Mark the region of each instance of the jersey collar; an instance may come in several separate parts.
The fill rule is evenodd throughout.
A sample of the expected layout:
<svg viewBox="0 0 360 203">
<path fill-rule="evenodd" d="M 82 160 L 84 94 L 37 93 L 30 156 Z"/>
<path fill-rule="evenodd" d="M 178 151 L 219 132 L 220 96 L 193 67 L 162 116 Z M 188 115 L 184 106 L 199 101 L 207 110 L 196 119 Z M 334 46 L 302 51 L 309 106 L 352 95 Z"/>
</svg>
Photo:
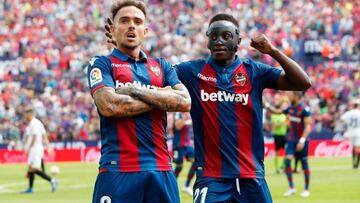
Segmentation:
<svg viewBox="0 0 360 203">
<path fill-rule="evenodd" d="M 214 58 L 211 56 L 208 57 L 207 63 L 209 64 L 217 70 L 215 71 L 219 71 L 223 72 L 224 70 L 231 72 L 237 68 L 242 62 L 242 60 L 237 56 L 239 55 L 235 55 L 235 59 L 233 63 L 225 67 L 221 66 L 216 63 Z"/>
</svg>

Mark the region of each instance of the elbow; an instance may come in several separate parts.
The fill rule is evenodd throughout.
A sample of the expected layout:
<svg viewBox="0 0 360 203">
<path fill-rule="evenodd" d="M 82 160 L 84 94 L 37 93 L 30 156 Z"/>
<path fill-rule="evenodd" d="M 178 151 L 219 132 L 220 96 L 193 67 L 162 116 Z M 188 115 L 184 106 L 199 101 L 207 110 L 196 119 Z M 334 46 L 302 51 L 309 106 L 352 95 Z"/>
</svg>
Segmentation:
<svg viewBox="0 0 360 203">
<path fill-rule="evenodd" d="M 302 91 L 304 91 L 312 87 L 312 84 L 309 78 L 308 78 L 304 83 L 302 86 Z"/>
<path fill-rule="evenodd" d="M 190 112 L 191 108 L 191 100 L 185 102 L 184 103 L 181 107 L 181 111 L 184 112 Z"/>
<path fill-rule="evenodd" d="M 114 109 L 108 108 L 98 108 L 100 114 L 105 117 L 111 117 L 115 115 L 115 114 L 113 110 Z"/>
<path fill-rule="evenodd" d="M 297 84 L 298 85 L 293 84 L 296 86 L 296 90 L 299 91 L 305 91 L 310 88 L 311 88 L 312 84 L 309 78 L 307 76 L 302 82 Z"/>
</svg>

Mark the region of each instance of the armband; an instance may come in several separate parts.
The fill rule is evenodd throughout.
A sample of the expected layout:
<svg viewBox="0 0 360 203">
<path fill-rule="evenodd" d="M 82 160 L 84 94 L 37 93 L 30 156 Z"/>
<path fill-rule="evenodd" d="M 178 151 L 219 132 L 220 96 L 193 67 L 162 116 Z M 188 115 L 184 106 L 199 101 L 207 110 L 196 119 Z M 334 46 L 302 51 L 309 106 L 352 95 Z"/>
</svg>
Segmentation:
<svg viewBox="0 0 360 203">
<path fill-rule="evenodd" d="M 306 140 L 306 138 L 302 137 L 299 139 L 299 143 L 304 144 Z"/>
</svg>

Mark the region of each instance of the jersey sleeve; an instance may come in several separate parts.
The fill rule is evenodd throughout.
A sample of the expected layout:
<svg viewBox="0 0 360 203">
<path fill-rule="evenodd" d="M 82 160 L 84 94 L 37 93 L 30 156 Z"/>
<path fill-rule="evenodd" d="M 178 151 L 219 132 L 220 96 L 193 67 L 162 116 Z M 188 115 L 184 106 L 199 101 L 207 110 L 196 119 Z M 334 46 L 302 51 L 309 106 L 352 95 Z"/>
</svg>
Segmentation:
<svg viewBox="0 0 360 203">
<path fill-rule="evenodd" d="M 262 63 L 257 62 L 253 62 L 256 67 L 255 71 L 257 72 L 259 78 L 256 79 L 260 82 L 260 86 L 262 89 L 269 88 L 273 89 L 277 89 L 277 83 L 278 77 L 279 77 L 282 70 L 278 68 L 273 67 Z"/>
<path fill-rule="evenodd" d="M 88 79 L 88 84 L 91 91 L 91 93 L 93 93 L 98 89 L 105 86 L 115 88 L 115 84 L 113 79 L 111 70 L 112 70 L 111 64 L 109 64 L 109 60 L 104 56 L 100 57 L 93 57 L 90 61 L 88 67 L 87 75 Z"/>
<path fill-rule="evenodd" d="M 177 63 L 179 64 L 174 64 L 174 66 L 173 66 L 176 72 L 178 77 L 180 80 L 181 81 L 184 83 L 184 79 L 185 77 L 183 76 L 187 73 L 185 73 L 186 71 L 186 63 Z"/>
<path fill-rule="evenodd" d="M 174 67 L 179 78 L 182 83 L 186 86 L 190 85 L 191 81 L 192 81 L 191 76 L 193 73 L 194 68 L 195 70 L 199 68 L 204 66 L 205 62 L 204 60 L 193 60 L 189 61 L 180 63 L 174 65 Z"/>
<path fill-rule="evenodd" d="M 343 122 L 347 122 L 348 118 L 348 112 L 344 113 L 346 114 L 341 115 L 340 120 L 345 121 Z"/>
<path fill-rule="evenodd" d="M 311 116 L 310 108 L 307 106 L 305 106 L 303 111 L 302 114 L 303 117 L 307 117 Z"/>
<path fill-rule="evenodd" d="M 160 59 L 161 67 L 162 65 L 165 74 L 164 81 L 164 86 L 170 86 L 172 87 L 176 85 L 181 83 L 180 80 L 179 80 L 175 70 L 172 65 L 172 64 L 163 59 Z"/>
<path fill-rule="evenodd" d="M 284 111 L 283 109 L 283 114 L 285 114 L 285 115 L 289 114 L 289 111 L 290 107 L 286 108 Z"/>
<path fill-rule="evenodd" d="M 42 136 L 44 132 L 43 130 L 43 126 L 39 123 L 35 124 L 37 125 L 33 125 L 31 130 L 32 134 L 38 136 Z"/>
</svg>

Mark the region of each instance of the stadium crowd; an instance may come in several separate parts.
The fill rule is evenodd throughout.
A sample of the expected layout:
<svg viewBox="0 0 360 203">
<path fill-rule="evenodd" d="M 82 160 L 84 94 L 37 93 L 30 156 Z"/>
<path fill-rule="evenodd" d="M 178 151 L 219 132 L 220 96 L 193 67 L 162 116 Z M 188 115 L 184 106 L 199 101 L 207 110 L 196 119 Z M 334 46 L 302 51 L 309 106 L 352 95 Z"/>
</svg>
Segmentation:
<svg viewBox="0 0 360 203">
<path fill-rule="evenodd" d="M 284 0 L 208 0 L 204 1 L 190 0 L 147 0 L 150 34 L 144 45 L 144 50 L 151 55 L 164 57 L 173 63 L 208 55 L 205 38 L 206 23 L 211 16 L 219 11 L 229 12 L 236 16 L 240 23 L 240 29 L 243 39 L 238 54 L 242 57 L 248 56 L 275 65 L 271 58 L 260 54 L 249 47 L 250 37 L 259 32 L 264 33 L 287 54 L 303 64 L 311 78 L 313 86 L 307 93 L 305 100 L 310 106 L 315 118 L 314 131 L 338 132 L 342 129 L 338 122 L 339 115 L 348 108 L 348 102 L 360 95 L 360 1 Z M 108 54 L 111 46 L 107 44 L 103 28 L 108 10 L 112 1 L 88 0 L 79 1 L 71 0 L 3 0 L 0 7 L 0 144 L 20 139 L 24 128 L 22 113 L 25 107 L 29 105 L 34 106 L 38 116 L 44 123 L 50 134 L 50 140 L 98 140 L 100 133 L 98 116 L 89 92 L 86 75 L 86 67 L 91 56 Z M 274 92 L 266 91 L 264 95 L 270 99 Z"/>
</svg>

